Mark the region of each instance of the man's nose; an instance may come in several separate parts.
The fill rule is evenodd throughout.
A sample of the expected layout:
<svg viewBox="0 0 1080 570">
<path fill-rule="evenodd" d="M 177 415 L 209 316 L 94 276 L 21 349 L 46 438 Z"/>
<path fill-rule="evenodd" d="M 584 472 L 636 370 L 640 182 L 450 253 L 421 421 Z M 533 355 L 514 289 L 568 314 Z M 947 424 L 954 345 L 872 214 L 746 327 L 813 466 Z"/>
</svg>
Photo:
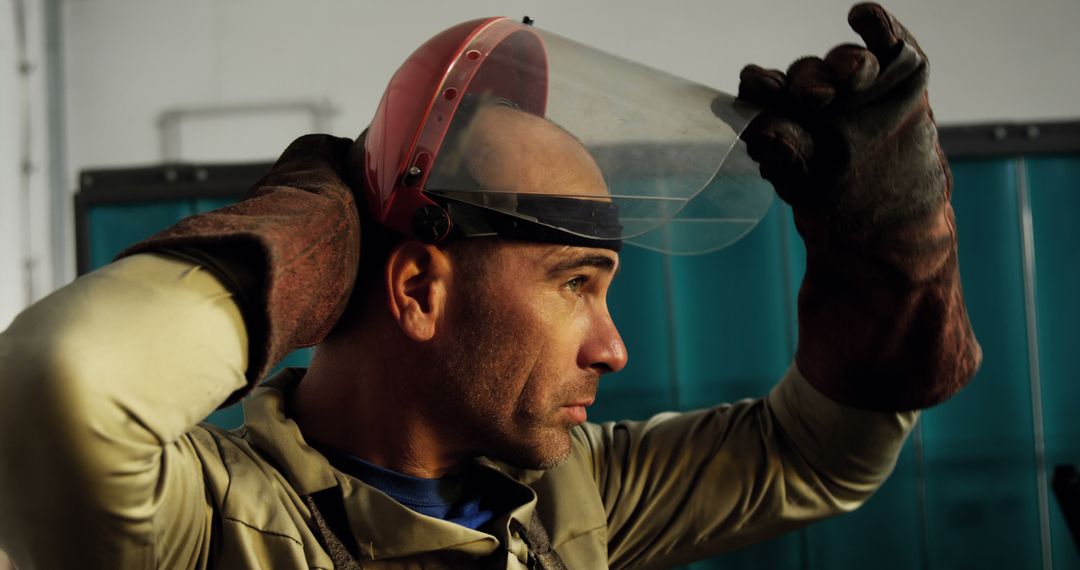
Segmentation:
<svg viewBox="0 0 1080 570">
<path fill-rule="evenodd" d="M 627 350 L 617 329 L 610 315 L 606 313 L 594 321 L 592 329 L 585 341 L 582 352 L 583 365 L 597 369 L 600 373 L 617 372 L 625 367 L 628 359 Z"/>
</svg>

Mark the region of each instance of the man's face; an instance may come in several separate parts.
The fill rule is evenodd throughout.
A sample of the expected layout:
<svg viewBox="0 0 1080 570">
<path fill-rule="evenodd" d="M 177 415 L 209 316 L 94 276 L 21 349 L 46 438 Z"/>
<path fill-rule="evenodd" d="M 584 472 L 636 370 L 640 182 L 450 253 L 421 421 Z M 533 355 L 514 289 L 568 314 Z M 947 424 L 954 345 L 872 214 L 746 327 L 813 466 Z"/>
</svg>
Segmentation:
<svg viewBox="0 0 1080 570">
<path fill-rule="evenodd" d="M 479 258 L 462 265 L 478 274 L 455 275 L 446 318 L 449 335 L 441 348 L 447 364 L 440 405 L 444 411 L 453 411 L 463 436 L 477 445 L 476 451 L 524 468 L 549 468 L 563 461 L 570 452 L 569 428 L 586 421 L 586 407 L 593 403 L 600 375 L 623 368 L 628 355 L 607 308 L 606 295 L 618 265 L 618 256 L 610 250 L 516 242 L 496 241 L 485 247 Z"/>
<path fill-rule="evenodd" d="M 448 305 L 443 353 L 447 368 L 443 407 L 458 411 L 466 439 L 477 442 L 479 452 L 521 467 L 547 468 L 562 462 L 570 452 L 569 428 L 586 421 L 585 408 L 593 402 L 601 373 L 623 369 L 628 355 L 607 308 L 606 294 L 618 267 L 618 255 L 610 250 L 494 239 L 480 244 L 463 244 L 463 251 L 474 250 L 454 261 L 454 272 Z M 584 147 L 559 127 L 542 119 L 509 109 L 496 107 L 478 113 L 468 140 L 465 160 L 473 178 L 484 187 L 524 194 L 572 195 L 608 200 L 602 175 Z"/>
</svg>

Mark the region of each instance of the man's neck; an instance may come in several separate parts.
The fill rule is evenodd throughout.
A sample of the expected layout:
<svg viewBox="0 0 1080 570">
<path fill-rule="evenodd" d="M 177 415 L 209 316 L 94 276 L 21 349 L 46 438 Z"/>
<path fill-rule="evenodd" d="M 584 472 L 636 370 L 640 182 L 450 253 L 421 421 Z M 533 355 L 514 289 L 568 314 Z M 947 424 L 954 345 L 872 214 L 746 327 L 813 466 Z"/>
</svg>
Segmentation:
<svg viewBox="0 0 1080 570">
<path fill-rule="evenodd" d="M 384 468 L 416 477 L 439 478 L 455 470 L 467 459 L 467 455 L 455 452 L 446 446 L 449 434 L 441 432 L 417 403 L 417 393 L 400 377 L 412 371 L 396 370 L 397 378 L 389 378 L 392 354 L 402 354 L 389 346 L 355 345 L 345 347 L 340 343 L 320 345 L 306 374 L 295 390 L 289 404 L 289 415 L 299 426 L 304 438 L 349 454 Z"/>
</svg>

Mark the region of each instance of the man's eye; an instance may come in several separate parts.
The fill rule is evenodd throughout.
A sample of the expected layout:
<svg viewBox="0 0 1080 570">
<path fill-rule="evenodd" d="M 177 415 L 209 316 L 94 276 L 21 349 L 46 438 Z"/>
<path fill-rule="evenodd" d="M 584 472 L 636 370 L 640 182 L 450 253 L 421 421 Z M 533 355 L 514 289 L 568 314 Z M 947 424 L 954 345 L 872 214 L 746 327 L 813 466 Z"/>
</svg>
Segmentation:
<svg viewBox="0 0 1080 570">
<path fill-rule="evenodd" d="M 570 280 L 563 285 L 572 293 L 577 293 L 584 285 L 586 281 L 586 278 L 582 276 L 577 276 Z"/>
</svg>

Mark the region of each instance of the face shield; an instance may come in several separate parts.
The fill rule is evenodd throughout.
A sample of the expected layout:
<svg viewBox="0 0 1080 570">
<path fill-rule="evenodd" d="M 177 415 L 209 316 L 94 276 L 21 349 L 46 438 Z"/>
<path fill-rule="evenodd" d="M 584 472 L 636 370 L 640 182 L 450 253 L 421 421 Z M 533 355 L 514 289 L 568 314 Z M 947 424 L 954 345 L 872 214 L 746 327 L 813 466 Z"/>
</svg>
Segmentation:
<svg viewBox="0 0 1080 570">
<path fill-rule="evenodd" d="M 761 177 L 737 136 L 756 113 L 732 96 L 505 18 L 469 22 L 435 37 L 410 58 L 391 82 L 364 144 L 369 201 L 382 223 L 409 235 L 432 242 L 450 236 L 498 235 L 511 238 L 614 248 L 625 242 L 667 253 L 684 254 L 708 252 L 727 246 L 749 232 L 767 212 L 774 191 Z M 390 142 L 393 110 L 409 135 Z M 416 118 L 409 123 L 400 118 L 408 114 L 402 103 L 410 97 Z"/>
</svg>

